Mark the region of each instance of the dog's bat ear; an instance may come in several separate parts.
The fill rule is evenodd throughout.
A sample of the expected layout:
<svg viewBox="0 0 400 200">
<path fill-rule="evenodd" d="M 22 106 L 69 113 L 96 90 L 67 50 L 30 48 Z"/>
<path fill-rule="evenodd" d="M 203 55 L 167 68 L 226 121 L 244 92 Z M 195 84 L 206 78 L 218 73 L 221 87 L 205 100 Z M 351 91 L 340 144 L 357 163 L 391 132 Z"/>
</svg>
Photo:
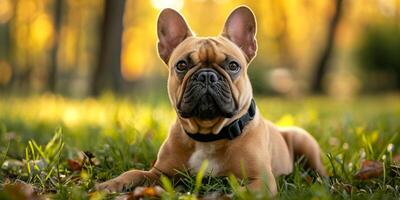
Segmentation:
<svg viewBox="0 0 400 200">
<path fill-rule="evenodd" d="M 157 26 L 158 44 L 158 50 L 159 56 L 167 65 L 171 54 L 176 47 L 184 40 L 188 37 L 193 35 L 189 27 L 183 17 L 176 11 L 169 8 L 165 8 L 160 14 L 158 18 Z"/>
<path fill-rule="evenodd" d="M 255 55 L 257 50 L 257 43 L 255 38 L 256 32 L 256 22 L 255 17 L 253 13 L 249 7 L 245 6 L 240 6 L 232 11 L 225 23 L 223 31 L 221 35 L 227 38 L 240 47 L 247 57 L 247 61 L 250 62 Z"/>
</svg>

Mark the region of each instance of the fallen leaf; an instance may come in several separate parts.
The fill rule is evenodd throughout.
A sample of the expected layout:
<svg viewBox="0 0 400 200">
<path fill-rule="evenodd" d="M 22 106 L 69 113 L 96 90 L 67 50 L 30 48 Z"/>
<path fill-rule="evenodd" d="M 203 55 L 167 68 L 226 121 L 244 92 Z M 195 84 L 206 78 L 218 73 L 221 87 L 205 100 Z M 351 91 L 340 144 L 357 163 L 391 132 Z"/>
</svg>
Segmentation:
<svg viewBox="0 0 400 200">
<path fill-rule="evenodd" d="M 77 160 L 69 159 L 68 162 L 68 168 L 72 171 L 81 171 L 82 169 L 82 162 L 81 162 Z"/>
<path fill-rule="evenodd" d="M 311 176 L 307 175 L 306 177 L 305 175 L 305 179 L 308 184 L 312 184 L 313 182 L 313 178 Z"/>
<path fill-rule="evenodd" d="M 145 197 L 150 198 L 152 198 L 161 197 L 161 196 L 164 191 L 160 186 L 155 186 L 153 187 L 136 187 L 133 193 L 134 200 L 135 199 L 141 199 Z"/>
<path fill-rule="evenodd" d="M 382 162 L 373 160 L 364 160 L 361 165 L 361 169 L 355 174 L 355 178 L 358 179 L 362 180 L 366 180 L 377 177 L 381 176 L 383 172 L 383 166 Z"/>
<path fill-rule="evenodd" d="M 115 197 L 116 200 L 133 200 L 152 199 L 160 199 L 162 194 L 165 192 L 164 189 L 159 186 L 155 186 L 153 187 L 136 187 L 133 192 L 125 193 Z"/>
<path fill-rule="evenodd" d="M 35 191 L 33 186 L 32 185 L 21 182 L 17 182 L 15 183 L 3 185 L 3 197 L 7 199 L 16 200 L 35 200 L 40 199 L 40 198 Z"/>
<path fill-rule="evenodd" d="M 79 152 L 78 154 L 78 158 L 68 160 L 68 168 L 72 171 L 81 171 L 85 166 L 92 165 L 98 165 L 99 163 L 96 159 L 94 155 L 94 154 L 89 151 L 85 151 L 83 152 Z"/>
</svg>

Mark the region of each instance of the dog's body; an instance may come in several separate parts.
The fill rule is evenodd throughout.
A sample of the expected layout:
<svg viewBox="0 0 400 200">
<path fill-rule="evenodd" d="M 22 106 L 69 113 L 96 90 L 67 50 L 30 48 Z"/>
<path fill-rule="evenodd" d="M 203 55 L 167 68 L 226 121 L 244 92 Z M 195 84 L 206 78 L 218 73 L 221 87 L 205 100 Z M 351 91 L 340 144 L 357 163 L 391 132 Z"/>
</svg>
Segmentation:
<svg viewBox="0 0 400 200">
<path fill-rule="evenodd" d="M 279 128 L 261 117 L 259 110 L 255 108 L 255 115 L 245 124 L 236 138 L 224 138 L 207 142 L 194 140 L 190 134 L 199 134 L 206 137 L 221 134 L 221 130 L 248 113 L 252 103 L 252 89 L 247 73 L 247 67 L 255 55 L 257 47 L 255 39 L 256 28 L 254 14 L 246 7 L 239 7 L 233 11 L 228 18 L 221 36 L 204 38 L 194 37 L 190 29 L 183 18 L 174 10 L 166 9 L 159 15 L 158 28 L 159 43 L 158 45 L 159 55 L 168 66 L 169 70 L 168 89 L 170 100 L 177 112 L 178 118 L 171 128 L 168 136 L 161 147 L 156 161 L 153 168 L 148 171 L 132 170 L 97 186 L 98 190 L 121 191 L 125 185 L 137 186 L 147 179 L 156 181 L 163 174 L 169 176 L 174 176 L 177 170 L 189 170 L 195 174 L 204 160 L 209 160 L 207 171 L 216 176 L 227 176 L 232 174 L 239 178 L 246 178 L 250 179 L 249 188 L 257 190 L 262 188 L 262 176 L 266 173 L 268 180 L 268 187 L 272 194 L 276 194 L 277 190 L 275 180 L 277 176 L 291 173 L 296 155 L 306 157 L 308 166 L 322 175 L 326 174 L 320 159 L 320 151 L 319 146 L 312 136 L 302 129 L 294 127 Z"/>
</svg>

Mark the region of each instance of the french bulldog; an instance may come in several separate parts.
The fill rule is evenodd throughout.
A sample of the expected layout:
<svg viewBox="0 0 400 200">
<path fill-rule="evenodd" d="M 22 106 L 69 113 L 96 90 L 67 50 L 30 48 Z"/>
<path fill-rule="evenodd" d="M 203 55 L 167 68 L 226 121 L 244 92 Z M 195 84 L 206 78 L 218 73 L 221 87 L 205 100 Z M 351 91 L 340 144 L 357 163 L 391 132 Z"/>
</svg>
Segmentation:
<svg viewBox="0 0 400 200">
<path fill-rule="evenodd" d="M 299 156 L 304 156 L 307 166 L 323 176 L 327 175 L 321 160 L 321 152 L 318 143 L 307 131 L 297 127 L 278 127 L 262 117 L 253 98 L 252 87 L 247 72 L 249 65 L 256 54 L 257 49 L 256 34 L 256 19 L 251 9 L 243 5 L 233 10 L 227 19 L 220 35 L 215 37 L 196 37 L 189 27 L 185 20 L 177 11 L 167 8 L 159 14 L 157 26 L 158 44 L 158 52 L 160 57 L 167 66 L 169 72 L 168 81 L 168 92 L 170 101 L 177 114 L 176 122 L 171 126 L 167 137 L 161 146 L 154 166 L 149 171 L 135 170 L 128 171 L 113 179 L 97 185 L 97 189 L 109 191 L 120 191 L 127 186 L 138 186 L 146 181 L 155 182 L 163 175 L 170 177 L 176 176 L 177 171 L 188 170 L 194 174 L 198 171 L 203 161 L 208 159 L 207 172 L 213 176 L 224 176 L 233 175 L 239 179 L 245 179 L 249 180 L 247 188 L 257 191 L 263 188 L 263 177 L 267 177 L 267 185 L 272 196 L 277 193 L 276 177 L 288 174 L 292 172 L 295 160 Z"/>
</svg>

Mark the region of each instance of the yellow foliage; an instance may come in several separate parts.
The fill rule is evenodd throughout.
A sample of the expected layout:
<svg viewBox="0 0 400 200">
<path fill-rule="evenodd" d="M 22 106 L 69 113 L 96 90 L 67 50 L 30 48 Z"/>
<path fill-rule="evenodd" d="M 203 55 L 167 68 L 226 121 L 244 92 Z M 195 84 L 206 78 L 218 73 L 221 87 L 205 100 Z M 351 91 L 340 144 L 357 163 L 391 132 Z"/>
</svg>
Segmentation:
<svg viewBox="0 0 400 200">
<path fill-rule="evenodd" d="M 8 22 L 11 18 L 13 14 L 13 10 L 12 5 L 10 0 L 0 0 L 0 24 L 3 24 Z"/>
<path fill-rule="evenodd" d="M 34 48 L 41 49 L 48 48 L 52 47 L 53 26 L 51 20 L 49 16 L 45 14 L 41 14 L 32 22 L 31 29 L 31 41 L 32 41 L 31 45 L 32 49 L 36 49 Z"/>
<path fill-rule="evenodd" d="M 140 28 L 130 28 L 124 32 L 124 43 L 122 51 L 122 71 L 123 77 L 127 80 L 134 80 L 140 77 L 144 72 L 147 67 L 153 64 L 151 57 L 151 51 L 148 51 L 150 47 L 148 41 L 141 39 L 146 37 L 146 33 Z M 155 44 L 154 47 L 155 49 Z"/>
<path fill-rule="evenodd" d="M 295 125 L 295 120 L 293 116 L 289 114 L 286 114 L 280 118 L 276 124 L 280 126 L 291 126 Z"/>
<path fill-rule="evenodd" d="M 380 131 L 374 130 L 369 136 L 368 138 L 370 143 L 374 143 L 378 140 L 379 136 L 379 132 Z"/>
<path fill-rule="evenodd" d="M 360 126 L 356 128 L 356 134 L 359 136 L 363 134 L 365 129 L 365 127 L 361 126 Z"/>
<path fill-rule="evenodd" d="M 22 23 L 26 23 L 32 20 L 36 15 L 38 11 L 38 2 L 33 0 L 20 0 L 22 1 L 18 2 L 16 12 L 16 16 L 21 22 Z"/>
<path fill-rule="evenodd" d="M 152 74 L 153 70 L 161 70 L 162 63 L 157 56 L 156 47 L 156 24 L 158 14 L 162 8 L 170 7 L 180 11 L 186 19 L 194 32 L 201 36 L 211 36 L 220 34 L 227 17 L 231 10 L 240 5 L 246 5 L 252 8 L 257 17 L 258 29 L 257 35 L 259 51 L 256 63 L 261 63 L 270 66 L 288 67 L 308 73 L 321 46 L 320 43 L 325 40 L 326 32 L 335 7 L 335 1 L 285 0 L 286 1 L 268 0 L 150 0 L 145 1 L 127 0 L 125 7 L 121 62 L 121 70 L 125 80 L 136 80 L 147 74 Z M 54 1 L 40 0 L 0 0 L 0 24 L 10 22 L 10 29 L 16 56 L 15 62 L 18 67 L 49 65 L 50 56 L 48 51 L 53 45 L 55 39 L 54 20 Z M 101 25 L 103 15 L 104 1 L 92 0 L 67 0 L 64 4 L 59 41 L 59 49 L 57 56 L 63 71 L 67 67 L 82 70 L 82 64 L 91 69 L 95 65 L 101 32 L 95 24 Z M 364 25 L 373 22 L 387 22 L 396 19 L 395 11 L 399 9 L 399 0 L 390 1 L 350 1 L 345 4 L 345 11 L 338 31 L 335 45 L 340 48 L 348 48 L 341 52 L 346 52 L 354 46 L 362 32 Z M 349 62 L 347 56 L 340 55 L 336 59 L 343 59 L 340 64 Z"/>
</svg>

